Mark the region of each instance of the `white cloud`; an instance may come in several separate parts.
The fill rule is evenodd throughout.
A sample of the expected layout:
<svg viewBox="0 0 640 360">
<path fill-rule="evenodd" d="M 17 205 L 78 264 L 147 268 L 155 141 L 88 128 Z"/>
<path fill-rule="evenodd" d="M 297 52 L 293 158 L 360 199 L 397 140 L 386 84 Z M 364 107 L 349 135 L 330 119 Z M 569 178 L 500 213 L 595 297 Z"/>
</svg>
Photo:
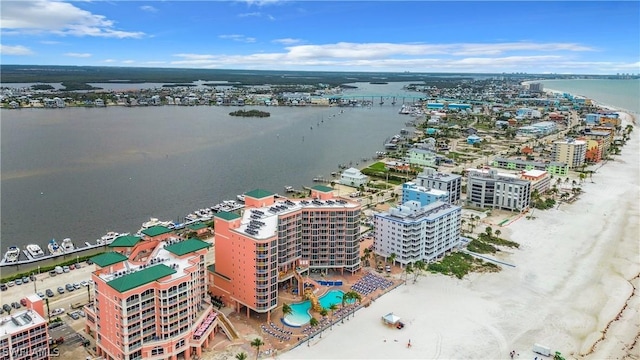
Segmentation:
<svg viewBox="0 0 640 360">
<path fill-rule="evenodd" d="M 42 44 L 47 45 L 58 45 L 62 43 L 58 41 L 44 40 L 39 42 Z"/>
<path fill-rule="evenodd" d="M 286 45 L 292 45 L 297 44 L 303 42 L 301 39 L 289 38 L 283 38 L 281 39 L 276 39 L 272 40 L 272 42 L 281 44 Z"/>
<path fill-rule="evenodd" d="M 131 64 L 135 63 L 135 60 L 123 60 L 122 63 L 125 64 Z"/>
<path fill-rule="evenodd" d="M 240 18 L 247 17 L 260 17 L 261 15 L 261 13 L 259 12 L 252 12 L 250 13 L 244 13 L 238 14 L 238 17 L 242 17 Z"/>
<path fill-rule="evenodd" d="M 0 15 L 0 28 L 14 30 L 10 33 L 38 33 L 47 32 L 59 35 L 106 37 L 123 38 L 139 38 L 144 36 L 144 32 L 131 32 L 114 29 L 114 22 L 101 15 L 96 15 L 76 7 L 72 4 L 58 1 L 40 0 L 33 1 L 2 1 L 2 11 Z"/>
<path fill-rule="evenodd" d="M 64 56 L 79 58 L 88 58 L 92 56 L 92 54 L 88 53 L 65 53 Z"/>
<path fill-rule="evenodd" d="M 20 45 L 10 46 L 12 45 L 6 45 L 0 44 L 0 54 L 3 55 L 16 55 L 20 56 L 27 55 L 32 55 L 33 53 L 30 49 L 24 46 Z"/>
<path fill-rule="evenodd" d="M 291 2 L 288 0 L 238 0 L 238 2 L 247 4 L 248 6 L 252 6 L 254 5 L 259 7 L 263 6 L 274 5 L 279 5 L 284 3 Z"/>
<path fill-rule="evenodd" d="M 149 12 L 153 13 L 158 12 L 158 9 L 152 6 L 148 5 L 142 5 L 144 6 L 140 6 L 140 8 L 142 11 Z"/>
<path fill-rule="evenodd" d="M 222 39 L 228 39 L 240 42 L 251 43 L 257 42 L 256 41 L 256 39 L 252 37 L 248 37 L 244 35 L 234 34 L 230 34 L 226 35 L 219 35 L 218 37 Z"/>
<path fill-rule="evenodd" d="M 103 62 L 108 63 L 113 63 L 118 61 L 114 59 L 106 59 L 104 60 L 103 61 Z"/>
</svg>

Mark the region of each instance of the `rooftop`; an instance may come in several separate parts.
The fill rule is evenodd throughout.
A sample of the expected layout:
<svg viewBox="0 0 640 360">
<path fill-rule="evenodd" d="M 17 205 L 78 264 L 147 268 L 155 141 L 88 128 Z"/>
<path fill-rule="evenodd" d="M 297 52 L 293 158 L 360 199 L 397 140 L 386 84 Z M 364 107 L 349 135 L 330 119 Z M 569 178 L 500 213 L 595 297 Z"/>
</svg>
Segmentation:
<svg viewBox="0 0 640 360">
<path fill-rule="evenodd" d="M 124 275 L 107 282 L 107 284 L 116 290 L 121 293 L 135 288 L 160 279 L 162 278 L 176 273 L 176 269 L 163 264 L 159 264 L 154 266 L 150 267 Z"/>
<path fill-rule="evenodd" d="M 241 217 L 241 216 L 235 213 L 234 213 L 222 211 L 217 213 L 214 216 L 228 221 L 237 219 Z"/>
<path fill-rule="evenodd" d="M 260 199 L 268 197 L 273 195 L 275 194 L 271 192 L 266 190 L 260 189 L 256 189 L 245 193 L 245 196 L 248 196 L 256 199 Z"/>
<path fill-rule="evenodd" d="M 165 247 L 166 250 L 178 256 L 182 256 L 186 254 L 210 247 L 212 245 L 199 239 L 187 239 L 189 240 L 180 241 L 173 244 Z"/>
<path fill-rule="evenodd" d="M 317 186 L 313 186 L 312 189 L 317 191 L 324 192 L 324 193 L 333 191 L 334 190 L 330 187 L 322 185 L 315 185 Z"/>
<path fill-rule="evenodd" d="M 37 325 L 46 323 L 45 319 L 36 312 L 32 310 L 23 310 L 21 311 L 17 311 L 11 315 L 4 315 L 0 316 L 0 339 L 8 337 L 14 334 L 25 330 Z"/>
<path fill-rule="evenodd" d="M 146 235 L 150 237 L 153 237 L 161 235 L 172 232 L 172 230 L 166 227 L 156 225 L 158 226 L 153 226 L 149 228 L 142 231 L 142 234 Z"/>
<path fill-rule="evenodd" d="M 101 267 L 106 267 L 129 259 L 126 256 L 119 253 L 113 252 L 106 252 L 99 255 L 92 257 L 91 260 L 97 265 Z"/>
<path fill-rule="evenodd" d="M 203 223 L 200 222 L 187 226 L 188 229 L 193 230 L 199 230 L 207 227 L 207 225 Z"/>
<path fill-rule="evenodd" d="M 137 236 L 128 235 L 126 236 L 121 236 L 117 238 L 110 244 L 109 243 L 109 247 L 131 247 L 135 246 L 138 242 L 142 240 L 141 238 Z"/>
</svg>

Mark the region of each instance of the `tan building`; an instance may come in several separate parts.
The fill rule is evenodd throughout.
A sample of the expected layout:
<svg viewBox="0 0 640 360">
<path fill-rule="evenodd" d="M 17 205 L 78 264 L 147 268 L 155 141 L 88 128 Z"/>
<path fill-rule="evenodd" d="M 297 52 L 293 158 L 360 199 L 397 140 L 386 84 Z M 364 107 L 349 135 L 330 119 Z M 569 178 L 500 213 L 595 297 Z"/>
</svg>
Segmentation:
<svg viewBox="0 0 640 360">
<path fill-rule="evenodd" d="M 555 141 L 553 151 L 554 161 L 559 162 L 566 163 L 569 167 L 571 169 L 579 167 L 585 162 L 585 158 L 587 147 L 587 142 L 583 140 L 577 140 L 572 138 L 568 138 L 564 140 Z"/>
<path fill-rule="evenodd" d="M 541 170 L 526 170 L 521 173 L 520 179 L 527 180 L 531 182 L 531 193 L 536 189 L 540 195 L 550 188 L 551 183 L 549 174 L 545 171 Z"/>
</svg>

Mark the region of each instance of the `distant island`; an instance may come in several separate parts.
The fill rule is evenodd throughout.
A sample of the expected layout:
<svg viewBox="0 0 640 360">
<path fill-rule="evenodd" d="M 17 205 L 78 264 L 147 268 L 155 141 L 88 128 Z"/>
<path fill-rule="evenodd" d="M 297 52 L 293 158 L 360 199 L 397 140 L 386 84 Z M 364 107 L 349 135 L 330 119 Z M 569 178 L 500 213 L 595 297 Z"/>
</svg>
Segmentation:
<svg viewBox="0 0 640 360">
<path fill-rule="evenodd" d="M 388 82 L 372 81 L 374 82 L 370 82 L 370 84 L 375 85 L 384 85 L 388 84 Z"/>
<path fill-rule="evenodd" d="M 258 110 L 250 110 L 248 111 L 242 110 L 232 112 L 228 114 L 232 116 L 251 117 L 270 117 L 270 113 Z"/>
</svg>

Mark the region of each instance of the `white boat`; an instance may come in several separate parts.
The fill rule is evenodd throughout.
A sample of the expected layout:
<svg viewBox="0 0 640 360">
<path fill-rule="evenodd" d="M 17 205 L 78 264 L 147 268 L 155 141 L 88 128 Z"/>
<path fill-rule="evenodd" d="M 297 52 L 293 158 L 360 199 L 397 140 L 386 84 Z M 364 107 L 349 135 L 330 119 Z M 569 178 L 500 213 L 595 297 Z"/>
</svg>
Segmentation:
<svg viewBox="0 0 640 360">
<path fill-rule="evenodd" d="M 120 234 L 116 232 L 110 231 L 104 235 L 100 238 L 96 240 L 96 243 L 102 245 L 106 245 L 110 244 L 118 237 L 123 235 L 125 234 Z"/>
<path fill-rule="evenodd" d="M 49 251 L 51 255 L 58 256 L 56 255 L 61 255 L 64 253 L 63 248 L 59 246 L 55 239 L 51 239 L 48 244 L 47 246 Z"/>
<path fill-rule="evenodd" d="M 139 233 L 143 232 L 142 231 L 155 226 L 173 227 L 176 225 L 171 221 L 160 221 L 159 219 L 151 217 L 149 221 L 143 223 L 142 226 L 138 232 Z"/>
<path fill-rule="evenodd" d="M 72 251 L 76 248 L 75 247 L 70 238 L 64 238 L 61 244 L 61 248 L 62 247 L 64 252 L 68 252 L 67 253 Z"/>
<path fill-rule="evenodd" d="M 238 195 L 237 196 L 237 200 L 243 202 L 244 204 L 245 200 L 245 196 L 242 194 Z"/>
<path fill-rule="evenodd" d="M 29 255 L 33 258 L 39 258 L 44 256 L 45 255 L 43 251 L 39 245 L 34 244 L 30 244 L 26 246 L 26 250 Z"/>
<path fill-rule="evenodd" d="M 295 192 L 295 189 L 291 186 L 285 186 L 285 191 L 288 192 Z"/>
<path fill-rule="evenodd" d="M 4 262 L 6 263 L 10 263 L 15 262 L 18 260 L 20 252 L 19 248 L 15 246 L 10 246 L 4 256 Z"/>
</svg>

